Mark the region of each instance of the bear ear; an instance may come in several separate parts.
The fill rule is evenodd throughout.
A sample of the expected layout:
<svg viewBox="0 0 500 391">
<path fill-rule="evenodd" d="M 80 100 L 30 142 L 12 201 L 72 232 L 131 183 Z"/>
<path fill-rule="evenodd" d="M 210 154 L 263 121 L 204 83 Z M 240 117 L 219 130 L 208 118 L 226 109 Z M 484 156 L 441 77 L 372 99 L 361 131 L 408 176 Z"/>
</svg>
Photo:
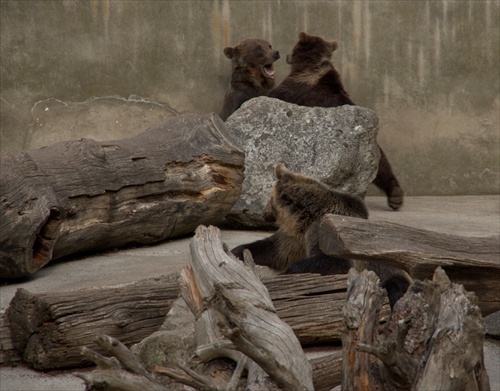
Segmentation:
<svg viewBox="0 0 500 391">
<path fill-rule="evenodd" d="M 334 40 L 330 42 L 331 50 L 332 52 L 336 50 L 338 47 L 338 42 Z"/>
<path fill-rule="evenodd" d="M 275 175 L 278 180 L 286 180 L 292 178 L 292 172 L 287 169 L 284 164 L 280 163 L 278 163 L 275 168 Z"/>
<path fill-rule="evenodd" d="M 222 50 L 227 58 L 232 59 L 235 54 L 237 49 L 232 47 L 227 47 Z"/>
<path fill-rule="evenodd" d="M 299 41 L 305 41 L 308 37 L 307 33 L 306 33 L 303 31 L 299 33 Z"/>
</svg>

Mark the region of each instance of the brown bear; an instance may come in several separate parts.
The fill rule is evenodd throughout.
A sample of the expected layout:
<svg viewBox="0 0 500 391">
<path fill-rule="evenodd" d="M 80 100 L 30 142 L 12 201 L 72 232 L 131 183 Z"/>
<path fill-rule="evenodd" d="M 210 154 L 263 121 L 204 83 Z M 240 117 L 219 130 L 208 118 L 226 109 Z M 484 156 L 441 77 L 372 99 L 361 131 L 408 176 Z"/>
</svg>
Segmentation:
<svg viewBox="0 0 500 391">
<path fill-rule="evenodd" d="M 335 41 L 327 41 L 320 37 L 300 32 L 298 41 L 291 54 L 287 56 L 287 61 L 291 66 L 291 72 L 278 86 L 270 92 L 269 96 L 292 103 L 305 106 L 334 107 L 342 105 L 355 105 L 345 90 L 341 81 L 340 75 L 331 61 L 332 54 L 337 48 L 339 44 Z M 377 175 L 373 183 L 386 193 L 388 204 L 395 211 L 403 205 L 403 191 L 383 150 L 379 146 L 381 155 Z"/>
<path fill-rule="evenodd" d="M 274 87 L 274 82 L 275 72 L 273 68 L 274 62 L 280 58 L 279 51 L 273 49 L 270 43 L 261 39 L 250 38 L 244 40 L 234 47 L 225 47 L 224 52 L 225 56 L 231 59 L 232 67 L 232 71 L 230 85 L 225 95 L 223 106 L 219 113 L 219 115 L 224 121 L 246 101 L 252 98 L 266 94 Z"/>
<path fill-rule="evenodd" d="M 319 226 L 321 218 L 326 214 L 337 214 L 368 219 L 368 211 L 363 201 L 356 196 L 336 191 L 324 184 L 312 178 L 290 171 L 282 164 L 277 164 L 275 168 L 276 181 L 271 192 L 271 196 L 264 214 L 267 221 L 275 221 L 280 229 L 268 238 L 247 244 L 241 245 L 233 249 L 232 253 L 241 259 L 244 249 L 250 250 L 256 264 L 268 266 L 274 269 L 288 274 L 303 273 L 336 274 L 345 274 L 353 266 L 359 269 L 367 268 L 376 272 L 381 280 L 381 284 L 388 292 L 391 307 L 407 291 L 410 279 L 402 270 L 368 262 L 353 261 L 348 259 L 326 255 L 319 249 Z"/>
</svg>

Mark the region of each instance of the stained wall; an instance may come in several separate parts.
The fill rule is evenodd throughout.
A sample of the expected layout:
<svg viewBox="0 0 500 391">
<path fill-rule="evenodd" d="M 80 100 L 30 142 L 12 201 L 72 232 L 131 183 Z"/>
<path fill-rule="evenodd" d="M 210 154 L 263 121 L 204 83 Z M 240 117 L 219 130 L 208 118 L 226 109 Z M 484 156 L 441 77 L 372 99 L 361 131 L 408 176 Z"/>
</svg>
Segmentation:
<svg viewBox="0 0 500 391">
<path fill-rule="evenodd" d="M 334 61 L 353 100 L 359 105 L 375 109 L 380 119 L 379 142 L 389 158 L 408 195 L 475 194 L 498 194 L 500 157 L 499 1 L 319 1 L 307 0 L 245 1 L 211 0 L 154 1 L 144 0 L 36 1 L 0 1 L 1 151 L 37 148 L 61 140 L 88 137 L 102 140 L 132 136 L 162 118 L 179 113 L 204 113 L 219 110 L 229 79 L 230 63 L 222 53 L 223 48 L 248 37 L 267 38 L 283 55 L 276 65 L 278 82 L 288 73 L 288 67 L 284 60 L 302 30 L 339 41 L 340 47 L 334 54 Z"/>
</svg>

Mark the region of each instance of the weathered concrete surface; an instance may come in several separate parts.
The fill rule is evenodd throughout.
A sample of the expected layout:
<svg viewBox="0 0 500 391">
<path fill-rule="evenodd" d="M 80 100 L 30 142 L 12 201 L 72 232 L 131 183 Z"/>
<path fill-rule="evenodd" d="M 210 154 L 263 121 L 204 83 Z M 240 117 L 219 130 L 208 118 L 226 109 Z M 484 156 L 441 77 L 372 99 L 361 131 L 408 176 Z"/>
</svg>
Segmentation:
<svg viewBox="0 0 500 391">
<path fill-rule="evenodd" d="M 174 110 L 165 105 L 135 97 L 125 99 L 118 97 L 106 97 L 104 98 L 93 98 L 84 102 L 64 102 L 54 99 L 45 100 L 36 103 L 32 110 L 33 121 L 29 126 L 24 149 L 35 149 L 51 145 L 63 140 L 68 140 L 88 138 L 98 141 L 115 140 L 122 138 L 125 134 L 130 138 L 141 133 L 151 126 L 177 114 Z"/>
<path fill-rule="evenodd" d="M 34 292 L 63 291 L 124 284 L 140 279 L 155 277 L 179 270 L 189 262 L 189 237 L 153 246 L 127 249 L 116 252 L 110 252 L 69 259 L 50 265 L 32 277 L 7 285 L 5 283 L 0 286 L 0 309 L 5 310 L 18 287 Z M 409 197 L 401 210 L 397 212 L 388 211 L 385 197 L 367 197 L 371 220 L 383 220 L 438 232 L 469 236 L 487 236 L 500 234 L 500 196 L 463 196 L 461 197 Z M 84 390 L 83 382 L 66 371 L 61 371 L 45 374 L 33 371 L 22 365 L 15 367 L 0 367 L 0 389 L 10 391 L 41 390 Z M 490 378 L 492 390 L 500 390 L 500 342 L 489 340 L 485 345 L 485 362 Z M 253 231 L 222 231 L 222 237 L 230 249 L 240 244 L 266 237 L 270 233 Z"/>
<path fill-rule="evenodd" d="M 65 102 L 85 102 L 94 97 L 138 95 L 171 108 L 178 113 L 219 111 L 230 76 L 230 62 L 223 54 L 222 49 L 249 37 L 268 39 L 283 56 L 276 64 L 278 83 L 290 70 L 284 59 L 294 45 L 301 30 L 339 41 L 340 46 L 332 58 L 352 98 L 358 105 L 374 109 L 380 120 L 379 142 L 386 153 L 407 195 L 499 194 L 500 124 L 499 72 L 500 1 L 326 1 L 232 1 L 228 0 L 138 1 L 28 1 L 6 0 L 0 2 L 1 150 L 10 150 L 26 148 L 29 124 L 37 120 L 30 112 L 37 102 L 52 98 Z M 80 138 L 81 128 L 75 127 L 70 139 Z M 66 137 L 62 129 L 53 127 L 54 136 Z M 122 120 L 111 110 L 108 121 Z M 122 137 L 131 136 L 124 127 Z M 90 113 L 89 122 L 95 121 Z"/>
<path fill-rule="evenodd" d="M 345 106 L 334 108 L 305 107 L 266 97 L 258 97 L 246 102 L 226 120 L 226 128 L 238 141 L 245 153 L 245 177 L 239 199 L 226 217 L 227 221 L 237 227 L 256 228 L 268 225 L 261 216 L 269 198 L 269 192 L 275 179 L 274 168 L 277 163 L 283 163 L 291 170 L 317 179 L 337 190 L 364 197 L 369 185 L 377 174 L 380 152 L 376 142 L 378 119 L 372 110 L 356 106 Z"/>
</svg>

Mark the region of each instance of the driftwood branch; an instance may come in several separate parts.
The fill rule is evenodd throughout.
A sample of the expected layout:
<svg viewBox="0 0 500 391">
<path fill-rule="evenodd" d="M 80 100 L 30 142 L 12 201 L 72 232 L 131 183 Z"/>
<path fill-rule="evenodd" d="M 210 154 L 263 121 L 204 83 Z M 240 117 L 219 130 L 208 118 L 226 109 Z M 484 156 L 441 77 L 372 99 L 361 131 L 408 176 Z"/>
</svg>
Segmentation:
<svg viewBox="0 0 500 391">
<path fill-rule="evenodd" d="M 349 273 L 348 295 L 344 312 L 347 331 L 343 341 L 344 356 L 342 390 L 385 390 L 389 391 L 414 390 L 489 390 L 489 383 L 483 361 L 484 327 L 480 311 L 476 304 L 475 295 L 466 292 L 462 285 L 452 284 L 442 269 L 437 267 L 432 281 L 415 281 L 404 297 L 398 301 L 388 322 L 384 327 L 382 334 L 378 322 L 378 314 L 382 305 L 382 294 L 376 275 L 372 272 L 364 271 L 360 273 L 353 269 Z"/>
<path fill-rule="evenodd" d="M 255 362 L 282 388 L 288 390 L 313 390 L 311 367 L 302 349 L 291 328 L 279 318 L 266 288 L 252 269 L 227 254 L 222 244 L 220 232 L 218 228 L 199 226 L 191 243 L 192 266 L 201 295 L 208 308 L 213 307 L 222 317 L 218 325 L 224 336 L 232 341 L 236 348 Z"/>
<path fill-rule="evenodd" d="M 220 221 L 238 199 L 243 179 L 244 152 L 227 137 L 225 125 L 216 115 L 184 115 L 169 118 L 135 137 L 121 140 L 98 142 L 86 139 L 61 143 L 34 151 L 6 152 L 1 154 L 0 191 L 0 278 L 22 277 L 35 272 L 52 260 L 72 253 L 118 247 L 132 243 L 149 244 L 194 231 L 198 224 L 214 224 Z"/>
<path fill-rule="evenodd" d="M 103 359 L 100 355 L 93 351 L 88 349 L 82 349 L 82 353 L 87 359 L 96 363 L 100 369 L 89 373 L 75 373 L 75 375 L 83 379 L 87 386 L 87 389 L 95 389 L 111 391 L 117 390 L 128 391 L 144 390 L 159 391 L 167 391 L 168 387 L 162 384 L 149 372 L 145 369 L 139 361 L 121 342 L 114 338 L 103 335 L 95 337 L 95 343 L 103 350 L 115 357 L 118 364 L 109 366 L 110 359 L 107 358 Z"/>
<path fill-rule="evenodd" d="M 439 233 L 386 222 L 375 222 L 343 216 L 326 215 L 320 226 L 320 247 L 325 253 L 350 258 L 378 262 L 401 268 L 410 274 L 412 278 L 421 280 L 432 277 L 436 267 L 441 266 L 453 282 L 464 285 L 465 289 L 474 292 L 480 300 L 478 304 L 485 316 L 500 309 L 500 243 L 499 236 L 473 238 Z"/>
</svg>

